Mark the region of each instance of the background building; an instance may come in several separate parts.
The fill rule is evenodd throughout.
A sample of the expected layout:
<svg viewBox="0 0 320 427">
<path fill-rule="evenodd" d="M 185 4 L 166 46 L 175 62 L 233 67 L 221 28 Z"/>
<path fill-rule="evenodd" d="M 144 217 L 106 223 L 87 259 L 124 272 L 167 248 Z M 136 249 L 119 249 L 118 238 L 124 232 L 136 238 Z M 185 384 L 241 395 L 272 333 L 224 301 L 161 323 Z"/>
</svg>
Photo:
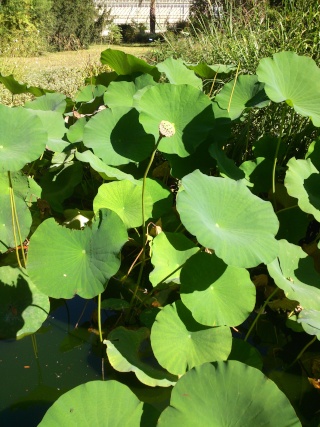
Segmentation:
<svg viewBox="0 0 320 427">
<path fill-rule="evenodd" d="M 105 0 L 103 3 L 107 9 L 111 9 L 111 15 L 115 24 L 129 24 L 133 22 L 144 24 L 149 30 L 150 18 L 150 0 L 142 0 L 141 5 L 139 5 L 139 0 L 129 0 L 125 1 L 117 0 Z M 155 5 L 156 27 L 157 32 L 165 29 L 166 25 L 180 21 L 187 20 L 189 13 L 190 0 L 156 0 Z"/>
</svg>

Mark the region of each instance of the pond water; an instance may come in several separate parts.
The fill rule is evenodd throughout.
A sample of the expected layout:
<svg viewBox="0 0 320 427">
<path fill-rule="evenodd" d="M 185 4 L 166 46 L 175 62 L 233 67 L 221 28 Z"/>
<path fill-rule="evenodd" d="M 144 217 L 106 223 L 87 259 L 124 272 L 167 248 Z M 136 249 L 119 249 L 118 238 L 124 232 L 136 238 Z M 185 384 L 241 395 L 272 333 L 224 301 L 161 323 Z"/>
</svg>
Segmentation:
<svg viewBox="0 0 320 427">
<path fill-rule="evenodd" d="M 22 425 L 26 427 L 34 427 L 40 422 L 45 412 L 59 396 L 77 385 L 90 381 L 101 379 L 101 355 L 98 350 L 96 334 L 88 332 L 91 315 L 96 306 L 92 300 L 87 303 L 80 298 L 76 297 L 64 303 L 51 313 L 39 331 L 35 334 L 38 353 L 38 360 L 35 356 L 32 337 L 29 336 L 17 341 L 0 341 L 0 376 L 1 380 L 0 397 L 0 425 L 8 427 Z M 74 328 L 82 313 L 81 322 L 82 326 L 77 329 Z"/>
</svg>

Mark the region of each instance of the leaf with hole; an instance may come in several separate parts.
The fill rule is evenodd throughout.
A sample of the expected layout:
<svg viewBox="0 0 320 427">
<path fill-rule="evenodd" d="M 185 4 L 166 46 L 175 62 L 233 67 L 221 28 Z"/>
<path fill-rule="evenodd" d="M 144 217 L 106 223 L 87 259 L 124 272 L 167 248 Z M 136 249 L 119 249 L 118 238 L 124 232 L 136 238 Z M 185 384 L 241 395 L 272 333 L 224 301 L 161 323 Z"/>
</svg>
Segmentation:
<svg viewBox="0 0 320 427">
<path fill-rule="evenodd" d="M 41 223 L 31 238 L 29 247 L 27 271 L 31 279 L 43 293 L 54 298 L 71 298 L 76 294 L 86 298 L 92 298 L 104 291 L 109 279 L 117 272 L 120 266 L 119 252 L 127 240 L 127 234 L 124 224 L 116 213 L 106 210 L 100 210 L 91 228 L 87 226 L 84 230 L 72 230 L 58 225 L 53 218 L 47 220 Z"/>
</svg>

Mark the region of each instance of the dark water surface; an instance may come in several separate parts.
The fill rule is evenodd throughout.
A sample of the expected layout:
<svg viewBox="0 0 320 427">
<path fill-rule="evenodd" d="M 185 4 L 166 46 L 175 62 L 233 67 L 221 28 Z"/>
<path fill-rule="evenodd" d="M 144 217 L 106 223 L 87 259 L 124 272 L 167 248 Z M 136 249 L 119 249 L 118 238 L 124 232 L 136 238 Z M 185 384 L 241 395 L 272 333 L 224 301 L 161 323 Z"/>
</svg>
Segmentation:
<svg viewBox="0 0 320 427">
<path fill-rule="evenodd" d="M 59 396 L 78 385 L 89 381 L 101 379 L 101 355 L 97 349 L 97 338 L 95 334 L 89 332 L 91 314 L 95 308 L 95 304 L 92 300 L 86 305 L 86 301 L 76 297 L 52 312 L 36 335 L 36 340 L 38 351 L 38 360 L 35 356 L 31 335 L 17 341 L 0 341 L 0 427 L 7 427 L 33 427 L 38 425 L 47 410 Z M 80 322 L 83 326 L 75 330 L 74 328 L 84 308 L 85 310 Z"/>
</svg>

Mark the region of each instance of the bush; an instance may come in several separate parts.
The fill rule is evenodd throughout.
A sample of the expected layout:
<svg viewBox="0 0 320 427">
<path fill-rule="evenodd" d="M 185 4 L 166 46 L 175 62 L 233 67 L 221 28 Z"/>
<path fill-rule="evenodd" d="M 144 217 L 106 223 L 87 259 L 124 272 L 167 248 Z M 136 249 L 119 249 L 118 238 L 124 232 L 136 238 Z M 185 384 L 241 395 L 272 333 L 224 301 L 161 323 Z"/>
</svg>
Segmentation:
<svg viewBox="0 0 320 427">
<path fill-rule="evenodd" d="M 162 60 L 171 55 L 176 58 L 181 57 L 187 62 L 228 63 L 240 64 L 240 72 L 254 72 L 259 60 L 281 50 L 290 50 L 295 51 L 299 54 L 307 54 L 319 63 L 320 57 L 320 35 L 319 28 L 320 6 L 317 0 L 301 0 L 283 1 L 282 5 L 277 7 L 270 7 L 266 2 L 248 1 L 241 5 L 234 0 L 225 0 L 223 12 L 218 19 L 214 16 L 209 16 L 205 14 L 192 14 L 188 34 L 169 32 L 165 33 L 165 39 L 167 43 L 160 45 L 154 50 L 152 59 L 157 61 Z"/>
<path fill-rule="evenodd" d="M 47 49 L 47 39 L 52 23 L 52 16 L 50 10 L 52 5 L 50 0 L 30 0 L 29 2 L 17 0 L 7 0 L 0 3 L 0 56 L 34 56 L 39 54 Z"/>
<path fill-rule="evenodd" d="M 56 0 L 53 4 L 52 10 L 54 15 L 55 25 L 55 30 L 51 36 L 51 44 L 54 46 L 55 50 L 61 51 L 66 50 L 76 50 L 82 48 L 88 48 L 91 41 L 94 36 L 94 26 L 95 18 L 97 18 L 97 11 L 93 0 L 75 0 L 71 2 L 66 2 L 63 0 Z"/>
</svg>

